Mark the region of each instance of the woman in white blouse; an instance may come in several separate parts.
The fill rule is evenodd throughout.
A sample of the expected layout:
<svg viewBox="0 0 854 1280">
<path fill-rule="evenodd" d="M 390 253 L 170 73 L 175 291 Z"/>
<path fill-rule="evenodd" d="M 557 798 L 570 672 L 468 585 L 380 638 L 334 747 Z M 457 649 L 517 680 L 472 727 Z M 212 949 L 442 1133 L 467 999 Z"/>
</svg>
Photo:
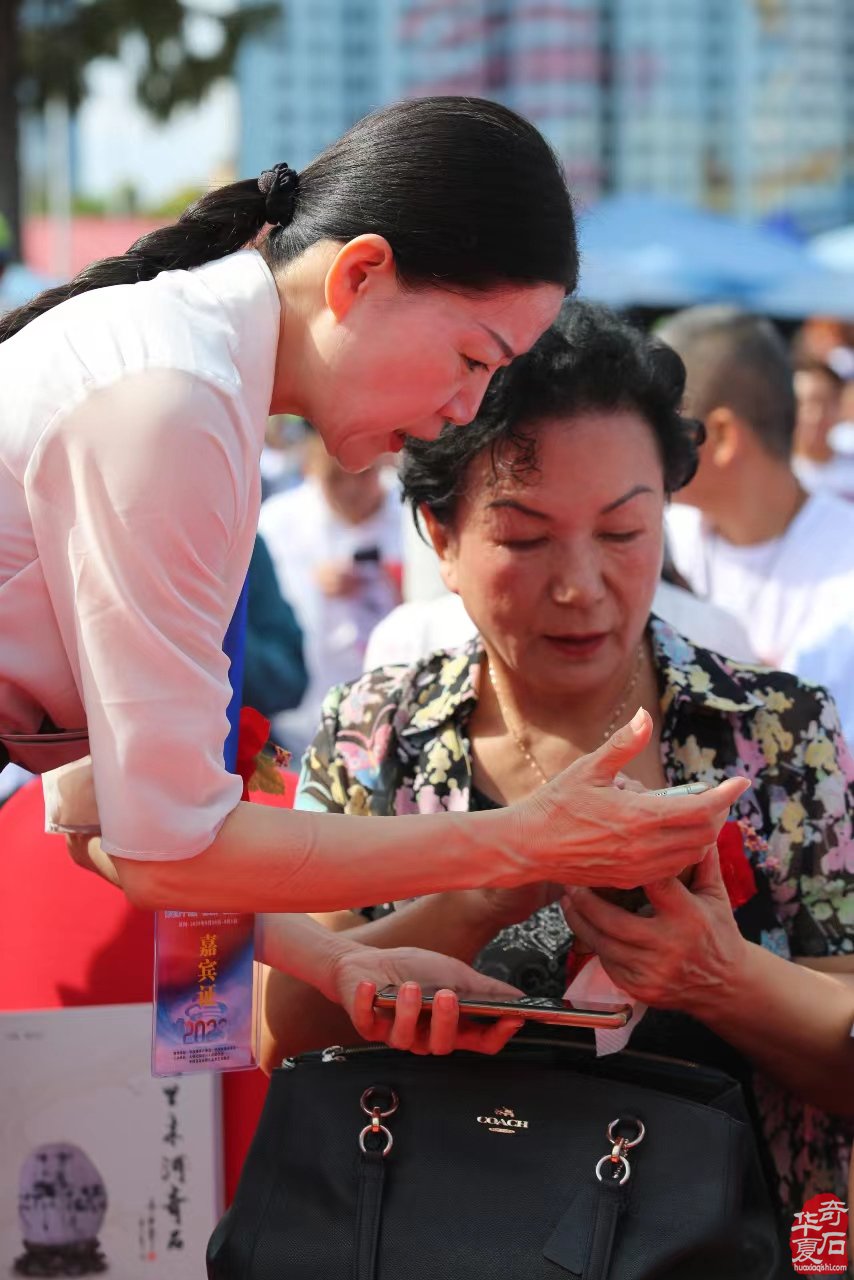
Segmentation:
<svg viewBox="0 0 854 1280">
<path fill-rule="evenodd" d="M 62 816 L 59 826 L 83 839 L 100 831 L 90 855 L 139 905 L 283 912 L 322 911 L 437 891 L 538 881 L 631 885 L 668 875 L 701 858 L 743 785 L 734 780 L 705 795 L 669 800 L 620 792 L 611 783 L 622 762 L 644 747 L 651 726 L 644 715 L 530 801 L 498 812 L 371 824 L 241 804 L 241 784 L 222 764 L 230 688 L 223 638 L 249 564 L 260 500 L 259 460 L 268 413 L 298 413 L 313 422 L 330 452 L 351 471 L 402 447 L 406 435 L 433 439 L 445 422 L 470 422 L 493 372 L 535 342 L 576 282 L 577 260 L 570 199 L 557 161 L 534 127 L 496 103 L 441 97 L 398 104 L 366 118 L 298 175 L 285 164 L 207 195 L 177 221 L 0 320 L 0 753 L 41 772 L 90 753 L 88 812 Z M 337 941 L 296 919 L 285 937 L 271 926 L 264 955 L 356 1009 L 358 978 L 483 984 L 423 951 L 392 956 Z M 361 987 L 359 1017 L 371 1020 L 369 987 Z"/>
</svg>

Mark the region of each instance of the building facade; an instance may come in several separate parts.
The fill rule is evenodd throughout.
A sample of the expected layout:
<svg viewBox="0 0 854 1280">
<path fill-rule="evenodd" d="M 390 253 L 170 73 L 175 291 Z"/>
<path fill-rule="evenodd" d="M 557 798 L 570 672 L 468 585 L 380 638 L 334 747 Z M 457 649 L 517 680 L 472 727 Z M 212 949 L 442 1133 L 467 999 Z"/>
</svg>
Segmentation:
<svg viewBox="0 0 854 1280">
<path fill-rule="evenodd" d="M 851 64 L 845 50 L 850 38 L 851 17 L 849 0 L 710 0 L 686 6 L 678 0 L 612 0 L 614 151 L 610 162 L 612 188 L 621 191 L 652 191 L 748 219 L 786 219 L 806 232 L 841 223 L 851 216 L 848 148 L 852 108 Z"/>
<path fill-rule="evenodd" d="M 580 199 L 594 199 L 606 184 L 603 121 L 604 88 L 603 43 L 603 4 L 582 0 L 456 0 L 397 0 L 397 31 L 394 79 L 401 96 L 418 96 L 435 93 L 464 93 L 499 99 L 536 123 L 560 156 L 572 187 Z"/>
<path fill-rule="evenodd" d="M 259 35 L 246 41 L 238 59 L 237 76 L 241 105 L 239 172 L 243 174 L 257 173 L 283 160 L 299 170 L 360 118 L 395 95 L 387 74 L 389 28 L 381 0 L 281 0 L 282 16 Z"/>
<path fill-rule="evenodd" d="M 612 193 L 647 192 L 751 219 L 777 220 L 811 233 L 854 218 L 854 0 L 283 0 L 283 22 L 246 46 L 239 74 L 243 112 L 241 171 L 254 173 L 281 157 L 300 167 L 368 110 L 394 98 L 440 93 L 464 93 L 497 98 L 535 121 L 559 154 L 581 206 Z"/>
</svg>

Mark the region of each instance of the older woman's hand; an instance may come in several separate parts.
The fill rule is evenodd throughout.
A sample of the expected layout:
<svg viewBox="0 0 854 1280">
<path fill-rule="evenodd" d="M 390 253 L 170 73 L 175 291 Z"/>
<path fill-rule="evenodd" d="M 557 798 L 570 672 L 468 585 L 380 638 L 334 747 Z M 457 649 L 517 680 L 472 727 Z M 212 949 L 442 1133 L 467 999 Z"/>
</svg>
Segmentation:
<svg viewBox="0 0 854 1280">
<path fill-rule="evenodd" d="M 529 880 L 558 880 L 576 885 L 630 888 L 675 875 L 699 861 L 714 844 L 732 806 L 749 785 L 746 779 L 731 778 L 700 795 L 657 796 L 614 785 L 619 772 L 648 745 L 652 731 L 652 719 L 643 709 L 598 750 L 578 760 L 548 784 L 509 809 L 519 814 L 521 843 L 525 850 Z M 522 882 L 521 874 L 512 883 Z"/>
<path fill-rule="evenodd" d="M 690 890 L 675 877 L 644 886 L 655 915 L 635 915 L 607 901 L 589 889 L 568 889 L 563 905 L 567 921 L 584 946 L 597 954 L 611 979 L 633 997 L 653 1007 L 676 1009 L 702 1017 L 705 1010 L 736 992 L 746 945 L 738 930 L 720 872 L 717 848 L 710 850 L 697 867 Z"/>
<path fill-rule="evenodd" d="M 509 985 L 484 976 L 457 959 L 413 947 L 386 949 L 353 945 L 336 958 L 333 975 L 335 998 L 343 1005 L 360 1035 L 368 1041 L 378 1041 L 418 1054 L 447 1054 L 458 1048 L 488 1054 L 497 1053 L 524 1023 L 519 1017 L 502 1017 L 488 1024 L 461 1016 L 456 993 L 471 994 L 486 1000 L 513 1000 L 523 994 Z M 374 1008 L 376 991 L 390 985 L 400 988 L 394 1011 Z M 422 988 L 437 989 L 430 1012 L 422 1010 Z"/>
</svg>

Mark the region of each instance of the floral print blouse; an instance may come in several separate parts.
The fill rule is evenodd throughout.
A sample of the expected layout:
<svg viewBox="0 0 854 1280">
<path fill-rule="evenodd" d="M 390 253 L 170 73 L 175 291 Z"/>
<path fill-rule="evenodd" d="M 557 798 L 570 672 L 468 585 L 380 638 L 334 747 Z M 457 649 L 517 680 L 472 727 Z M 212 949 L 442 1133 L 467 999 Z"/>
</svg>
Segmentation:
<svg viewBox="0 0 854 1280">
<path fill-rule="evenodd" d="M 826 691 L 787 674 L 731 661 L 695 645 L 653 615 L 648 632 L 659 677 L 662 724 L 662 763 L 669 786 L 696 780 L 715 784 L 733 774 L 748 776 L 754 784 L 739 800 L 733 815 L 761 838 L 745 842 L 760 891 L 756 901 L 735 914 L 746 937 L 786 957 L 854 955 L 854 762 L 843 737 L 835 705 Z M 485 659 L 477 637 L 459 651 L 441 651 L 412 666 L 382 668 L 331 691 L 324 703 L 320 728 L 303 761 L 297 807 L 366 817 L 470 810 L 491 802 L 473 789 L 468 721 L 476 702 Z M 797 1210 L 810 1194 L 829 1190 L 844 1198 L 852 1125 L 803 1104 L 756 1072 L 752 1084 L 765 1138 L 777 1171 L 782 1205 Z M 537 994 L 562 995 L 571 933 L 557 904 L 502 932 L 478 957 L 476 966 Z M 659 1031 L 679 1015 L 649 1012 L 632 1039 L 632 1047 L 663 1048 Z M 635 1043 L 643 1032 L 658 1036 L 655 1045 Z M 670 1035 L 669 1049 L 686 1056 Z"/>
</svg>

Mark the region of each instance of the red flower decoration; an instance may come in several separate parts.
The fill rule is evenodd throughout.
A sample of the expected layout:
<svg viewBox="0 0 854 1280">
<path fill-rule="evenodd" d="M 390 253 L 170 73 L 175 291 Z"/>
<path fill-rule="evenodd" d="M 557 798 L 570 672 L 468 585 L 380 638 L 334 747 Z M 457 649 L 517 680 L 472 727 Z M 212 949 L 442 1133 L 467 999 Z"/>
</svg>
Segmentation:
<svg viewBox="0 0 854 1280">
<path fill-rule="evenodd" d="M 745 851 L 745 834 L 740 823 L 736 821 L 727 821 L 722 828 L 717 843 L 722 877 L 733 911 L 745 904 L 756 894 L 757 888 L 754 871 Z"/>
<path fill-rule="evenodd" d="M 247 801 L 249 797 L 249 783 L 256 771 L 258 756 L 268 741 L 270 730 L 270 722 L 254 708 L 243 706 L 240 713 L 236 767 L 236 773 L 242 778 L 243 784 L 242 800 Z"/>
<path fill-rule="evenodd" d="M 285 792 L 284 782 L 280 771 L 290 763 L 291 757 L 290 752 L 272 744 L 266 752 L 270 730 L 270 722 L 254 708 L 243 707 L 240 713 L 236 764 L 235 771 L 243 780 L 242 800 L 250 801 L 250 792 L 257 791 L 281 795 Z"/>
</svg>

